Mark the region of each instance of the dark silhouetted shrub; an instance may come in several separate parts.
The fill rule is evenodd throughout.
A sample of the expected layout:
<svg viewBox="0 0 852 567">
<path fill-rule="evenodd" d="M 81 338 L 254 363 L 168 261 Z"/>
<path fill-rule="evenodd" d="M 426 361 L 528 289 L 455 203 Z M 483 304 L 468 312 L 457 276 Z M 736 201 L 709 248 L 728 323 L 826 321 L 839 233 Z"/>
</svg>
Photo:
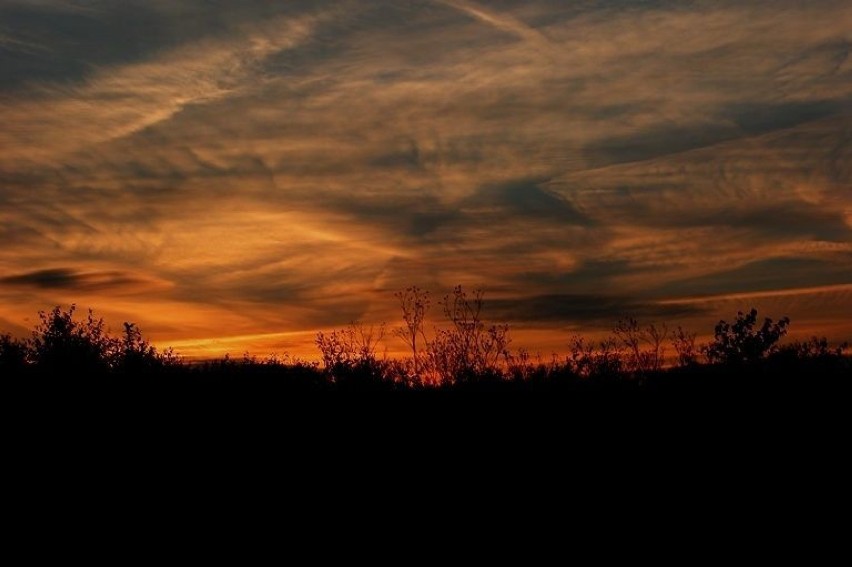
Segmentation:
<svg viewBox="0 0 852 567">
<path fill-rule="evenodd" d="M 778 350 L 779 357 L 788 358 L 793 358 L 799 360 L 822 360 L 839 358 L 843 356 L 844 351 L 849 348 L 848 342 L 834 347 L 830 346 L 827 338 L 823 337 L 821 338 L 814 336 L 805 341 L 797 341 L 781 346 Z"/>
<path fill-rule="evenodd" d="M 698 349 L 696 345 L 696 334 L 691 332 L 685 331 L 682 327 L 678 326 L 677 330 L 673 332 L 671 342 L 677 356 L 676 365 L 682 368 L 689 367 L 697 363 L 698 357 Z"/>
<path fill-rule="evenodd" d="M 119 372 L 132 375 L 149 374 L 166 368 L 178 366 L 181 362 L 179 357 L 170 347 L 161 353 L 144 338 L 139 327 L 132 323 L 124 322 L 124 335 L 117 342 L 117 349 L 112 358 L 111 364 L 114 369 Z"/>
<path fill-rule="evenodd" d="M 628 353 L 625 361 L 625 367 L 635 373 L 642 375 L 648 372 L 658 371 L 664 363 L 665 351 L 664 344 L 669 335 L 668 328 L 665 324 L 659 326 L 652 324 L 642 327 L 636 319 L 630 317 L 617 322 L 613 330 L 615 336 Z"/>
<path fill-rule="evenodd" d="M 723 320 L 716 325 L 714 335 L 714 341 L 705 347 L 705 354 L 711 363 L 739 364 L 761 360 L 777 350 L 779 340 L 787 333 L 790 321 L 786 316 L 774 323 L 772 319 L 766 318 L 761 326 L 757 329 L 757 310 L 753 308 L 746 314 L 738 312 L 735 323 L 730 324 Z"/>
<path fill-rule="evenodd" d="M 425 348 L 428 341 L 424 328 L 425 317 L 430 307 L 430 299 L 429 292 L 422 290 L 415 285 L 395 294 L 400 303 L 404 326 L 394 329 L 394 334 L 402 339 L 412 352 L 412 369 L 411 378 L 416 381 L 421 381 L 421 350 Z"/>
<path fill-rule="evenodd" d="M 32 357 L 39 371 L 54 374 L 58 373 L 67 374 L 71 368 L 85 376 L 104 374 L 109 370 L 114 356 L 120 348 L 118 340 L 111 337 L 107 334 L 103 319 L 96 319 L 91 309 L 83 320 L 77 320 L 73 317 L 77 306 L 72 304 L 66 312 L 58 306 L 48 312 L 39 312 L 40 323 L 36 326 L 31 343 Z"/>
<path fill-rule="evenodd" d="M 389 388 L 396 380 L 387 371 L 390 366 L 377 358 L 377 348 L 384 336 L 385 326 L 381 325 L 377 328 L 373 326 L 367 326 L 355 321 L 346 328 L 328 333 L 318 332 L 315 342 L 320 351 L 326 373 L 340 389 L 349 390 L 359 389 L 368 390 Z"/>
<path fill-rule="evenodd" d="M 490 377 L 502 371 L 500 361 L 508 362 L 508 346 L 511 342 L 508 325 L 493 324 L 488 327 L 481 318 L 483 303 L 483 292 L 476 289 L 470 297 L 461 286 L 456 286 L 451 295 L 446 295 L 441 303 L 445 317 L 451 325 L 449 328 L 436 330 L 434 338 L 429 343 L 427 349 L 429 368 L 439 384 L 449 384 L 460 381 L 468 381 L 479 375 Z"/>
</svg>

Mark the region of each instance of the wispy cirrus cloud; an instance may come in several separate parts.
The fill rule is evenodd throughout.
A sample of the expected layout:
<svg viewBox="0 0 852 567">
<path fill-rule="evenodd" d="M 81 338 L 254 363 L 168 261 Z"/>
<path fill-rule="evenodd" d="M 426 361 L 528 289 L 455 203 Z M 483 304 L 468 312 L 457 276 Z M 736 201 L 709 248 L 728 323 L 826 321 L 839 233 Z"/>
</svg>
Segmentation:
<svg viewBox="0 0 852 567">
<path fill-rule="evenodd" d="M 71 152 L 90 150 L 92 146 L 127 136 L 170 118 L 189 105 L 207 103 L 253 87 L 251 81 L 259 64 L 266 58 L 283 50 L 294 48 L 310 37 L 314 25 L 322 16 L 318 14 L 305 14 L 298 17 L 278 17 L 254 25 L 240 34 L 223 38 L 206 38 L 176 47 L 167 54 L 130 62 L 120 66 L 106 66 L 92 73 L 79 84 L 58 86 L 47 83 L 31 87 L 31 92 L 0 110 L 0 117 L 7 126 L 0 135 L 0 144 L 9 149 L 1 159 L 5 161 L 33 161 L 37 163 L 64 158 Z"/>
<path fill-rule="evenodd" d="M 438 2 L 457 9 L 479 21 L 516 36 L 547 53 L 556 48 L 541 31 L 506 12 L 494 11 L 481 4 L 464 0 L 435 0 Z"/>
</svg>

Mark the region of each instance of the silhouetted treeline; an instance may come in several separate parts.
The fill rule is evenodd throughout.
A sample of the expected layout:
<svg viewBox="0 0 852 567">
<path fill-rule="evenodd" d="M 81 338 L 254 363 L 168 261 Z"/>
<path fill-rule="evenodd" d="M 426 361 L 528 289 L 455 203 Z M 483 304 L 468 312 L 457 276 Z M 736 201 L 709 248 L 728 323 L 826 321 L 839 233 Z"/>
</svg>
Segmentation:
<svg viewBox="0 0 852 567">
<path fill-rule="evenodd" d="M 848 386 L 852 377 L 850 357 L 844 355 L 847 345 L 832 347 L 825 338 L 781 344 L 791 324 L 788 318 L 759 320 L 756 309 L 737 314 L 733 322 L 721 321 L 715 326 L 713 339 L 707 344 L 696 344 L 696 335 L 679 327 L 671 331 L 665 324 L 642 324 L 630 316 L 617 322 L 610 337 L 593 342 L 576 335 L 566 345 L 568 354 L 544 357 L 522 349 L 512 349 L 509 325 L 484 322 L 482 292 L 469 293 L 458 287 L 438 301 L 444 324 L 427 331 L 426 322 L 431 303 L 429 293 L 413 286 L 397 294 L 402 311 L 402 325 L 391 331 L 406 344 L 411 354 L 399 360 L 380 355 L 386 328 L 354 323 L 343 329 L 318 333 L 316 340 L 322 362 L 309 362 L 285 356 L 260 359 L 247 355 L 200 363 L 187 363 L 170 349 L 159 351 L 146 340 L 136 325 L 125 322 L 122 334 L 114 337 L 91 311 L 77 318 L 75 306 L 42 312 L 31 337 L 23 340 L 0 334 L 0 375 L 5 379 L 47 384 L 132 385 L 169 389 L 220 386 L 244 393 L 297 392 L 415 392 L 540 391 L 556 392 L 605 391 L 727 392 L 802 389 L 831 391 Z"/>
</svg>

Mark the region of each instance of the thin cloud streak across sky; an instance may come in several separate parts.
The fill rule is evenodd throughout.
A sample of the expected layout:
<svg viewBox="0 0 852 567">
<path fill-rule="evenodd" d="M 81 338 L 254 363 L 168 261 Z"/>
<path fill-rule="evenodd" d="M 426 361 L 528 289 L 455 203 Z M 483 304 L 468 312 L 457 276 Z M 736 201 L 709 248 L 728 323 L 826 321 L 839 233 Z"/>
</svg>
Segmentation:
<svg viewBox="0 0 852 567">
<path fill-rule="evenodd" d="M 554 47 L 544 35 L 535 29 L 525 24 L 521 21 L 505 14 L 493 13 L 483 6 L 462 0 L 436 0 L 441 3 L 456 8 L 465 13 L 500 30 L 506 31 L 526 40 L 535 45 L 541 46 L 548 50 Z"/>
<path fill-rule="evenodd" d="M 31 325 L 35 312 L 62 302 L 95 307 L 117 328 L 123 319 L 137 322 L 156 341 L 207 355 L 217 349 L 310 353 L 313 332 L 358 320 L 393 323 L 398 318 L 392 292 L 416 283 L 440 295 L 458 284 L 485 289 L 495 315 L 515 324 L 517 346 L 556 350 L 572 332 L 603 330 L 627 310 L 708 331 L 713 321 L 754 305 L 771 316 L 790 315 L 794 332 L 826 329 L 836 341 L 851 339 L 852 175 L 852 5 L 834 0 L 595 2 L 458 0 L 270 2 L 0 0 L 0 321 L 16 331 Z"/>
</svg>

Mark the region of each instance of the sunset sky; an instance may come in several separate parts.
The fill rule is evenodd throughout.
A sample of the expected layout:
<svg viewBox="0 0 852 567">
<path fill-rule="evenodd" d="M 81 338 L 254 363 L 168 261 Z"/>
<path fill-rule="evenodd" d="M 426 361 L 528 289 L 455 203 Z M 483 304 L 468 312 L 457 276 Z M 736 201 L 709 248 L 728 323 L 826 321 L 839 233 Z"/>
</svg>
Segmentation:
<svg viewBox="0 0 852 567">
<path fill-rule="evenodd" d="M 313 333 L 355 321 L 399 323 L 394 291 L 417 284 L 438 298 L 457 284 L 486 290 L 486 318 L 512 325 L 515 347 L 563 351 L 567 336 L 604 330 L 621 316 L 683 324 L 705 336 L 717 320 L 753 306 L 769 317 L 791 316 L 793 334 L 823 333 L 834 340 L 852 340 L 852 7 L 850 0 L 587 0 L 343 0 L 0 0 L 0 330 L 25 335 L 42 311 L 58 304 L 92 307 L 117 330 L 125 320 L 136 321 L 150 338 L 190 356 L 285 352 L 311 356 Z M 441 322 L 435 307 L 429 325 Z"/>
</svg>

